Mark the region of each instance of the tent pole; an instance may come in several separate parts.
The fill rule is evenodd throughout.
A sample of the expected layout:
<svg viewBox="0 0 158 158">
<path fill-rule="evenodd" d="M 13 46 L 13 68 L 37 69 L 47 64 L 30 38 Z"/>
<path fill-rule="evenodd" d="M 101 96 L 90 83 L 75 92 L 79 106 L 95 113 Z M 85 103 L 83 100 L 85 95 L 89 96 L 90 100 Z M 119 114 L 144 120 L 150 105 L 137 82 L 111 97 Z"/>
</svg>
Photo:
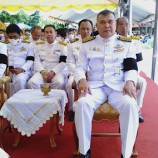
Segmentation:
<svg viewBox="0 0 158 158">
<path fill-rule="evenodd" d="M 129 32 L 130 36 L 132 33 L 132 16 L 133 18 L 132 11 L 133 11 L 132 8 L 132 1 L 134 0 L 129 0 L 129 20 L 130 28 Z"/>
<path fill-rule="evenodd" d="M 154 82 L 155 80 L 155 75 L 156 63 L 158 55 L 158 47 L 157 49 L 158 45 L 158 1 L 156 1 L 155 17 L 154 34 L 154 38 L 153 49 L 152 64 L 152 71 L 151 78 Z"/>
</svg>

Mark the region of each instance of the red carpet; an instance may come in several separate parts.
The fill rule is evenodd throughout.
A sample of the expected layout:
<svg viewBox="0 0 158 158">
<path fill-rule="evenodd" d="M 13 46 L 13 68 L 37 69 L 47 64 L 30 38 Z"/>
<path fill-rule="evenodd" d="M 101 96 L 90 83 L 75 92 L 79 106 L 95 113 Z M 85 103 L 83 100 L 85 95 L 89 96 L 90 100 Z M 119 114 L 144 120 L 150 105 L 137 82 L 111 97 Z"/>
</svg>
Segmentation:
<svg viewBox="0 0 158 158">
<path fill-rule="evenodd" d="M 61 128 L 63 128 L 63 135 L 56 135 L 56 142 L 58 147 L 56 151 L 52 151 L 50 147 L 49 140 L 49 122 L 42 127 L 36 134 L 29 137 L 21 137 L 19 146 L 15 149 L 12 149 L 11 145 L 13 141 L 14 133 L 10 133 L 6 130 L 4 137 L 4 150 L 13 158 L 72 158 L 72 154 L 74 150 L 74 144 L 72 132 L 72 123 L 68 121 L 67 116 L 65 119 L 65 126 Z M 158 158 L 158 135 L 157 137 L 158 129 L 158 86 L 143 73 L 140 74 L 147 80 L 147 88 L 144 100 L 143 108 L 142 113 L 145 119 L 145 122 L 140 124 L 138 137 L 136 147 L 140 158 Z M 92 137 L 92 145 L 91 149 L 92 153 L 92 158 L 120 158 L 121 147 L 120 144 L 120 138 L 111 137 Z M 102 123 L 96 124 L 95 122 L 94 127 L 94 131 L 101 130 L 107 130 L 108 129 L 117 130 L 117 122 L 113 125 L 110 124 L 102 125 L 106 123 Z"/>
</svg>

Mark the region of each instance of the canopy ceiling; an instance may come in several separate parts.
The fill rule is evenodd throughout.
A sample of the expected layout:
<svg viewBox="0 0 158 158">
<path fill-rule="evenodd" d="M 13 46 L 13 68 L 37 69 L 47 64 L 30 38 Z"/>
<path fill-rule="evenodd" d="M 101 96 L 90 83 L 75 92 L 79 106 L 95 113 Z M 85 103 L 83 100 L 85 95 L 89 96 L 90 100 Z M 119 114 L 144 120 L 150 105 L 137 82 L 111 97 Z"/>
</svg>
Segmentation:
<svg viewBox="0 0 158 158">
<path fill-rule="evenodd" d="M 37 10 L 37 9 L 43 12 L 48 12 L 53 10 L 64 11 L 68 10 L 72 8 L 78 11 L 83 10 L 81 11 L 88 9 L 86 8 L 90 8 L 93 10 L 100 10 L 106 8 L 113 9 L 117 7 L 118 1 L 119 0 L 86 0 L 82 1 L 78 0 L 41 0 L 0 0 L 0 10 L 4 10 L 4 9 L 12 13 L 18 12 L 21 9 L 25 10 L 23 11 L 31 12 Z"/>
<path fill-rule="evenodd" d="M 132 14 L 133 18 L 135 21 L 140 22 L 151 15 L 155 14 L 156 4 L 156 0 L 132 0 L 133 5 L 132 6 L 132 11 L 133 9 Z"/>
</svg>

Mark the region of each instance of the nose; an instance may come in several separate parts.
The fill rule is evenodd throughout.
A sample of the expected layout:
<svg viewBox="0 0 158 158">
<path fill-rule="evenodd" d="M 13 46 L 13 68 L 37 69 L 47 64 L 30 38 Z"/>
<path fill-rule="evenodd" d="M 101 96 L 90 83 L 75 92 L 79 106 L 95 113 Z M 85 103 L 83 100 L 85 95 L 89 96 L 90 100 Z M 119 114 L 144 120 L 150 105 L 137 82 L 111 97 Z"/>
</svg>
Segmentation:
<svg viewBox="0 0 158 158">
<path fill-rule="evenodd" d="M 107 28 L 109 27 L 109 23 L 107 21 L 105 24 L 104 22 L 104 27 Z"/>
</svg>

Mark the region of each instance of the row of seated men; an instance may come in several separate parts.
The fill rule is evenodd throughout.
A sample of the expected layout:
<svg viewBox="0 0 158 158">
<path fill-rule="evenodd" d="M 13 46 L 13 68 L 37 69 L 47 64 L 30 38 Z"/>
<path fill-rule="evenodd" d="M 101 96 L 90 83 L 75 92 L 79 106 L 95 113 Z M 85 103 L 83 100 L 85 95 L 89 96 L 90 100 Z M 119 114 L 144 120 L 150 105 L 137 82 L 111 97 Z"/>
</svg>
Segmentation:
<svg viewBox="0 0 158 158">
<path fill-rule="evenodd" d="M 35 42 L 35 43 L 22 40 L 21 36 L 21 32 L 20 28 L 16 24 L 12 24 L 7 27 L 6 32 L 8 36 L 9 43 L 6 45 L 2 43 L 0 44 L 1 50 L 0 61 L 1 65 L 0 70 L 1 74 L 3 73 L 8 63 L 10 73 L 11 73 L 15 92 L 16 92 L 27 87 L 30 88 L 39 88 L 44 82 L 42 74 L 47 74 L 47 83 L 49 83 L 53 89 L 65 89 L 68 94 L 69 100 L 69 110 L 72 111 L 73 109 L 73 91 L 71 87 L 74 78 L 73 74 L 76 66 L 76 63 L 80 62 L 78 59 L 80 52 L 83 43 L 92 43 L 88 41 L 100 40 L 101 37 L 90 36 L 93 31 L 93 23 L 89 20 L 85 19 L 79 22 L 79 30 L 80 38 L 75 38 L 72 42 L 68 43 L 61 41 L 56 40 L 56 28 L 52 25 L 48 25 L 44 27 L 45 42 Z M 140 51 L 138 45 L 138 38 L 132 37 L 128 35 L 129 24 L 127 18 L 123 17 L 117 20 L 117 33 L 120 35 L 111 35 L 116 37 L 126 45 L 125 42 L 130 42 L 134 43 L 133 48 L 138 59 L 137 61 L 141 61 Z M 114 46 L 115 47 L 114 51 L 117 58 L 109 55 L 109 60 L 113 61 L 114 65 L 113 64 L 114 69 L 111 70 L 115 71 L 110 73 L 118 77 L 122 75 L 120 65 L 117 65 L 122 58 L 122 56 L 118 53 L 124 51 L 124 46 L 118 45 Z M 110 18 L 110 25 L 114 25 L 114 17 L 112 12 L 108 11 L 104 11 L 98 14 L 98 18 L 106 18 L 98 24 L 100 34 L 101 28 L 99 28 L 99 25 L 105 24 Z M 97 45 L 90 45 L 85 45 L 88 47 L 85 51 L 92 55 L 87 57 L 93 62 L 93 58 L 97 57 L 96 53 L 101 51 Z M 138 102 L 138 104 L 141 108 L 144 95 L 145 92 L 143 88 L 141 88 L 137 94 L 137 101 L 141 99 L 141 106 Z M 81 148 L 82 144 L 80 144 L 80 153 L 85 155 L 88 148 L 86 144 L 86 149 L 84 152 Z M 111 39 L 107 39 L 105 42 L 105 46 L 107 50 Z M 143 79 L 139 76 L 138 82 L 145 83 Z M 81 138 L 79 134 L 81 130 L 77 128 L 79 139 Z M 125 155 L 124 146 L 123 147 L 122 155 Z M 102 66 L 96 65 L 96 67 L 101 67 Z M 82 60 L 84 56 L 80 56 Z M 100 58 L 96 61 L 101 61 Z M 89 65 L 92 66 L 94 69 L 94 65 Z M 85 61 L 86 64 L 89 61 Z M 90 71 L 87 68 L 86 71 Z M 141 95 L 138 95 L 140 91 Z M 130 68 L 130 66 L 127 67 Z M 77 108 L 77 102 L 76 105 Z"/>
<path fill-rule="evenodd" d="M 93 25 L 91 21 L 86 19 L 79 22 L 79 36 L 75 38 L 70 35 L 70 40 L 67 40 L 67 32 L 63 29 L 58 29 L 57 32 L 53 25 L 48 25 L 44 27 L 44 33 L 45 41 L 40 39 L 40 35 L 42 30 L 39 26 L 33 27 L 30 37 L 21 37 L 21 30 L 16 24 L 12 24 L 7 27 L 6 31 L 8 38 L 9 43 L 7 44 L 0 43 L 0 71 L 1 77 L 9 60 L 9 70 L 11 74 L 11 82 L 13 82 L 13 86 L 12 89 L 13 93 L 26 88 L 32 88 L 39 89 L 44 82 L 43 78 L 43 74 L 47 73 L 47 82 L 50 83 L 53 89 L 63 89 L 67 92 L 69 100 L 69 111 L 73 111 L 73 109 L 74 93 L 71 87 L 72 83 L 74 79 L 73 74 L 81 47 L 83 42 L 87 42 L 94 39 L 96 37 L 91 36 L 93 31 Z M 117 28 L 117 34 L 128 37 L 129 25 L 127 17 L 123 17 L 118 19 Z M 142 107 L 143 99 L 146 87 L 146 81 L 138 74 L 138 81 L 140 85 L 140 89 L 137 93 L 137 101 L 140 108 Z M 138 44 L 139 39 L 134 37 L 133 38 L 138 51 L 138 57 L 140 52 Z M 140 122 L 144 122 L 144 120 L 140 113 Z M 73 112 L 72 112 L 70 116 L 70 120 L 73 120 Z M 90 48 L 94 51 L 96 51 L 92 49 L 98 49 L 94 47 L 95 48 Z"/>
</svg>

